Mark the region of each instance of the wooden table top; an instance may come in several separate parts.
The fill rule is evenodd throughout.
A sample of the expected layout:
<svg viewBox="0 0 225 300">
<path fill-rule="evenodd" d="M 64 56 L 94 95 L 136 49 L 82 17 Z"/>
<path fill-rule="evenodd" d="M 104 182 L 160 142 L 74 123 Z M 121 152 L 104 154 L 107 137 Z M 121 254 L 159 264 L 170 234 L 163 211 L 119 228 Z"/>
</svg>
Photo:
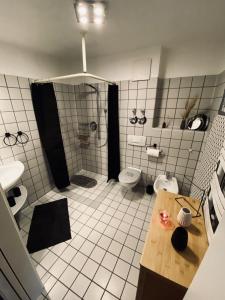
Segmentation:
<svg viewBox="0 0 225 300">
<path fill-rule="evenodd" d="M 188 245 L 184 252 L 178 252 L 172 247 L 171 238 L 173 232 L 179 225 L 176 218 L 181 207 L 175 199 L 178 195 L 164 191 L 160 191 L 157 196 L 152 215 L 141 258 L 140 264 L 144 267 L 162 276 L 187 288 L 188 288 L 197 270 L 208 247 L 208 243 L 203 216 L 196 218 L 192 218 L 192 224 L 187 228 L 188 234 Z M 170 219 L 173 225 L 169 228 L 165 229 L 160 222 L 159 212 L 165 210 L 167 211 L 170 217 Z M 200 201 L 189 197 L 184 197 L 197 209 Z M 183 207 L 191 208 L 183 199 L 179 200 Z"/>
</svg>

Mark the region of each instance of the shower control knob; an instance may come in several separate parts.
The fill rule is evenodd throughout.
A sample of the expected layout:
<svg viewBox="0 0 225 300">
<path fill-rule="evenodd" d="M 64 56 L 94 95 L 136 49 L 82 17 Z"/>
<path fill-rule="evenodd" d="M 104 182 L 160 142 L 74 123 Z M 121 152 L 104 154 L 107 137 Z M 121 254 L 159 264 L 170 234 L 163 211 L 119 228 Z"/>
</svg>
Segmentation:
<svg viewBox="0 0 225 300">
<path fill-rule="evenodd" d="M 95 121 L 91 121 L 93 122 L 90 122 L 90 127 L 91 131 L 96 131 L 97 129 L 97 123 Z"/>
</svg>

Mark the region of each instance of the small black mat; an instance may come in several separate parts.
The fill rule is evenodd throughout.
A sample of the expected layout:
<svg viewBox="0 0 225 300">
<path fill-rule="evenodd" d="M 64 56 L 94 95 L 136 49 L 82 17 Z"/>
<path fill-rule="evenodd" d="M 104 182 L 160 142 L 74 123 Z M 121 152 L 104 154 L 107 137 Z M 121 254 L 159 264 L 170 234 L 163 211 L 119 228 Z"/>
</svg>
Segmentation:
<svg viewBox="0 0 225 300">
<path fill-rule="evenodd" d="M 97 180 L 94 179 L 87 176 L 79 175 L 73 175 L 70 180 L 70 182 L 76 185 L 87 188 L 91 188 L 97 185 Z"/>
<path fill-rule="evenodd" d="M 69 218 L 67 198 L 64 198 L 59 200 L 44 204 L 35 206 L 33 213 L 31 224 L 28 237 L 27 246 L 29 253 L 31 253 L 53 246 L 57 244 L 65 241 L 71 238 L 70 223 Z"/>
</svg>

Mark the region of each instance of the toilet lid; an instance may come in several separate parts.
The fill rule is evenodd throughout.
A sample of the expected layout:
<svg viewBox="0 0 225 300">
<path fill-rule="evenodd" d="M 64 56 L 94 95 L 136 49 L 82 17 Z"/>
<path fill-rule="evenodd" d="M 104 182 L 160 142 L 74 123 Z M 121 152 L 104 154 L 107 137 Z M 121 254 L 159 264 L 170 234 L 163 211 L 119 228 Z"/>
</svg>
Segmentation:
<svg viewBox="0 0 225 300">
<path fill-rule="evenodd" d="M 133 183 L 138 180 L 139 176 L 140 176 L 140 172 L 134 169 L 126 168 L 128 169 L 124 169 L 119 175 L 119 180 L 124 183 Z"/>
</svg>

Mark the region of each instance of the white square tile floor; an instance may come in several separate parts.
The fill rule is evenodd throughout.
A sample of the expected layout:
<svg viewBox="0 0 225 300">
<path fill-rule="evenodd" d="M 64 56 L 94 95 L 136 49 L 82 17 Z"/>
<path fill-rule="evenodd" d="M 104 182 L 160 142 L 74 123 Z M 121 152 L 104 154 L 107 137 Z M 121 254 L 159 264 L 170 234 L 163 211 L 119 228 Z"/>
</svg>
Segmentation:
<svg viewBox="0 0 225 300">
<path fill-rule="evenodd" d="M 45 203 L 67 197 L 68 201 L 72 239 L 49 248 L 32 254 L 31 258 L 44 286 L 43 299 L 56 300 L 74 300 L 78 299 L 93 300 L 130 300 L 135 299 L 139 273 L 139 262 L 154 203 L 154 198 L 144 193 L 144 189 L 140 188 L 130 191 L 126 190 L 118 183 L 112 182 L 107 184 L 105 176 L 82 170 L 80 174 L 95 178 L 98 182 L 96 186 L 88 189 L 72 185 L 65 192 L 61 193 L 55 189 L 45 195 L 21 212 L 21 234 L 26 244 L 33 211 L 35 205 Z"/>
</svg>

